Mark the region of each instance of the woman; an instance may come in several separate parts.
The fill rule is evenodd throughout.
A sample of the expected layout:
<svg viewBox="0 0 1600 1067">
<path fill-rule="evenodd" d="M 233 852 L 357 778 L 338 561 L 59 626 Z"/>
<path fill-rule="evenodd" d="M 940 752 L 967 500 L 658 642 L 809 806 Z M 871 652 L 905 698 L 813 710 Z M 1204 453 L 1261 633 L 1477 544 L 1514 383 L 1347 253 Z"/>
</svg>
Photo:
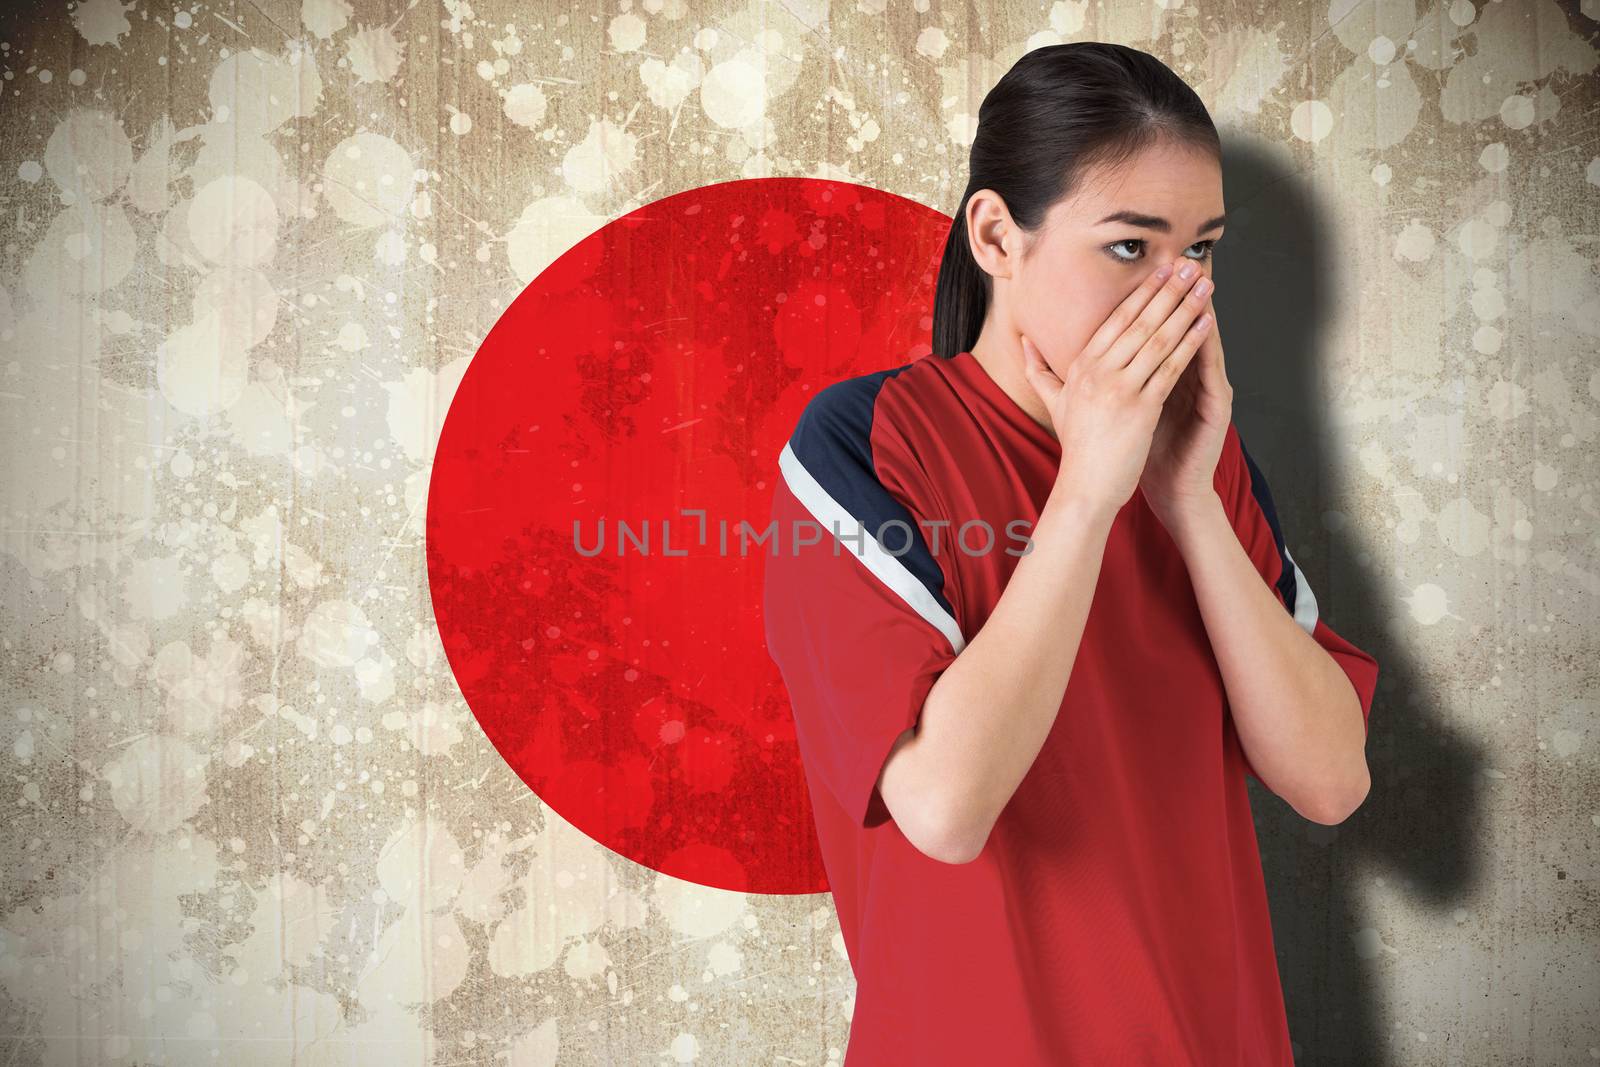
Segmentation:
<svg viewBox="0 0 1600 1067">
<path fill-rule="evenodd" d="M 1219 137 L 1200 100 L 1171 70 L 1146 53 L 1104 43 L 1073 43 L 1028 52 L 986 96 L 971 154 L 971 180 L 950 233 L 936 292 L 934 355 L 828 386 L 809 402 L 783 452 L 774 503 L 778 544 L 766 567 L 766 638 L 789 691 L 823 857 L 858 987 L 846 1064 L 1039 1064 L 1293 1064 L 1245 775 L 1250 773 L 1309 820 L 1335 825 L 1359 805 L 1370 785 L 1363 750 L 1378 665 L 1326 625 L 1284 542 L 1266 484 L 1238 438 L 1210 290 L 1212 248 L 1224 230 Z"/>
</svg>

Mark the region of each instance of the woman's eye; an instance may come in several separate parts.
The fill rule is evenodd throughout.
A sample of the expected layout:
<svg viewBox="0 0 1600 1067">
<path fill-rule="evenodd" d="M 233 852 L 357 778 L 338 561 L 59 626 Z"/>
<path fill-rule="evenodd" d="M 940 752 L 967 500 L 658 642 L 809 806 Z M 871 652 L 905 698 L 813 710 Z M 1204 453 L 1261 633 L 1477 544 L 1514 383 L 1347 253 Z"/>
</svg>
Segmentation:
<svg viewBox="0 0 1600 1067">
<path fill-rule="evenodd" d="M 1143 257 L 1143 251 L 1144 239 L 1126 239 L 1107 246 L 1108 254 L 1122 262 L 1135 262 Z M 1192 257 L 1198 260 L 1203 261 L 1210 258 L 1215 239 L 1197 242 L 1189 249 L 1200 249 L 1199 254 Z M 1139 246 L 1139 250 L 1136 254 L 1126 255 L 1117 250 L 1128 245 Z"/>
</svg>

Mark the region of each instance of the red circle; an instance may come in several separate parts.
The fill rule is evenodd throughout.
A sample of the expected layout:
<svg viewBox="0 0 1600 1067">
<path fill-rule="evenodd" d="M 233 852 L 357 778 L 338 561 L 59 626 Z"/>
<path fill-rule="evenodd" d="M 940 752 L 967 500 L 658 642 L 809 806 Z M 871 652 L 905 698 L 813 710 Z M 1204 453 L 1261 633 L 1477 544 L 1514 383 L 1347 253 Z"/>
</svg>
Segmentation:
<svg viewBox="0 0 1600 1067">
<path fill-rule="evenodd" d="M 431 598 L 444 649 L 467 703 L 498 752 L 549 807 L 599 843 L 653 870 L 705 885 L 762 894 L 827 891 L 785 687 L 765 649 L 761 597 L 765 546 L 740 551 L 739 522 L 758 534 L 768 526 L 778 454 L 808 397 L 834 380 L 912 361 L 930 350 L 932 294 L 950 218 L 897 195 L 831 180 L 776 178 L 732 181 L 686 191 L 619 217 L 566 252 L 520 293 L 478 348 L 449 407 L 435 456 L 427 503 L 426 552 Z M 706 543 L 684 509 L 704 509 Z"/>
</svg>

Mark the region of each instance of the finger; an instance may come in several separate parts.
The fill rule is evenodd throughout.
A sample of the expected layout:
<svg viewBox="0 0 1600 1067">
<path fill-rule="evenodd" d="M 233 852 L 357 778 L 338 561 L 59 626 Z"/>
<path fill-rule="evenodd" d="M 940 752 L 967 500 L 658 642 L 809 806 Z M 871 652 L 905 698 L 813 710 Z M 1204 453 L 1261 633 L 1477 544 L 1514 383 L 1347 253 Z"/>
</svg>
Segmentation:
<svg viewBox="0 0 1600 1067">
<path fill-rule="evenodd" d="M 1127 361 L 1125 372 L 1142 385 L 1151 377 L 1209 305 L 1214 286 L 1208 285 L 1206 292 L 1201 292 L 1198 282 L 1185 292 L 1155 332 L 1149 336 L 1135 355 Z"/>
<path fill-rule="evenodd" d="M 1194 289 L 1206 276 L 1205 272 L 1197 268 L 1189 278 L 1182 278 L 1176 268 L 1099 358 L 1109 369 L 1120 369 L 1129 366 L 1142 354 L 1147 344 L 1164 331 L 1165 343 L 1160 345 L 1157 356 L 1164 356 L 1197 314 L 1207 294 L 1194 295 Z M 1148 368 L 1140 371 L 1141 379 L 1149 374 Z M 1194 261 L 1184 257 L 1185 265 Z"/>
<path fill-rule="evenodd" d="M 1216 325 L 1216 313 L 1213 304 L 1208 299 L 1206 311 L 1211 317 L 1212 322 L 1201 344 L 1199 354 L 1205 378 L 1211 387 L 1224 390 L 1229 387 L 1225 371 L 1223 350 L 1220 340 L 1220 335 Z"/>
<path fill-rule="evenodd" d="M 1208 334 L 1213 320 L 1208 313 L 1200 317 L 1186 332 L 1169 354 L 1149 376 L 1141 390 L 1141 395 L 1159 403 L 1164 402 Z"/>
<path fill-rule="evenodd" d="M 1114 309 L 1087 343 L 1080 358 L 1098 359 L 1109 351 L 1128 326 L 1133 323 L 1173 275 L 1173 264 L 1167 263 L 1157 268 L 1131 293 Z"/>
<path fill-rule="evenodd" d="M 1211 316 L 1212 321 L 1205 337 L 1200 346 L 1196 359 L 1202 370 L 1201 379 L 1204 387 L 1212 391 L 1225 392 L 1232 388 L 1226 374 L 1224 350 L 1221 341 L 1214 304 L 1208 299 L 1205 312 Z"/>
<path fill-rule="evenodd" d="M 1021 338 L 1024 354 L 1024 375 L 1038 394 L 1049 403 L 1063 386 L 1063 382 L 1055 373 L 1044 359 L 1041 352 L 1024 334 Z"/>
<path fill-rule="evenodd" d="M 1212 326 L 1204 344 L 1209 346 L 1214 354 L 1216 365 L 1219 372 L 1225 374 L 1225 356 L 1216 311 L 1213 304 L 1208 300 L 1207 312 L 1212 316 Z"/>
</svg>

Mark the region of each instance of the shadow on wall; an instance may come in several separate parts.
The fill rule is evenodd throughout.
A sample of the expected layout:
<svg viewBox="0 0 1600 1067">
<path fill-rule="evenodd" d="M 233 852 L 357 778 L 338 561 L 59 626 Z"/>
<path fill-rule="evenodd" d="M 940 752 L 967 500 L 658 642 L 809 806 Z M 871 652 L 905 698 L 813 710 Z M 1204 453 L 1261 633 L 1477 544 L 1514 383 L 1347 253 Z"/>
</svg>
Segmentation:
<svg viewBox="0 0 1600 1067">
<path fill-rule="evenodd" d="M 1334 630 L 1378 659 L 1380 675 L 1370 717 L 1367 755 L 1373 786 L 1362 808 L 1336 828 L 1310 823 L 1256 782 L 1251 787 L 1292 1040 L 1298 1065 L 1397 1065 L 1380 1009 L 1380 973 L 1393 965 L 1392 931 L 1383 917 L 1364 907 L 1361 887 L 1379 878 L 1426 906 L 1445 912 L 1467 896 L 1483 872 L 1472 843 L 1483 840 L 1480 775 L 1486 753 L 1453 727 L 1445 710 L 1423 704 L 1425 690 L 1391 621 L 1392 601 L 1379 595 L 1369 545 L 1391 533 L 1379 527 L 1324 523 L 1356 458 L 1333 430 L 1337 401 L 1325 389 L 1319 340 L 1326 334 L 1339 249 L 1297 173 L 1246 145 L 1226 143 L 1224 154 L 1224 185 L 1229 237 L 1217 250 L 1217 313 L 1235 396 L 1234 421 L 1271 488 L 1289 547 L 1316 596 L 1320 614 Z"/>
</svg>

